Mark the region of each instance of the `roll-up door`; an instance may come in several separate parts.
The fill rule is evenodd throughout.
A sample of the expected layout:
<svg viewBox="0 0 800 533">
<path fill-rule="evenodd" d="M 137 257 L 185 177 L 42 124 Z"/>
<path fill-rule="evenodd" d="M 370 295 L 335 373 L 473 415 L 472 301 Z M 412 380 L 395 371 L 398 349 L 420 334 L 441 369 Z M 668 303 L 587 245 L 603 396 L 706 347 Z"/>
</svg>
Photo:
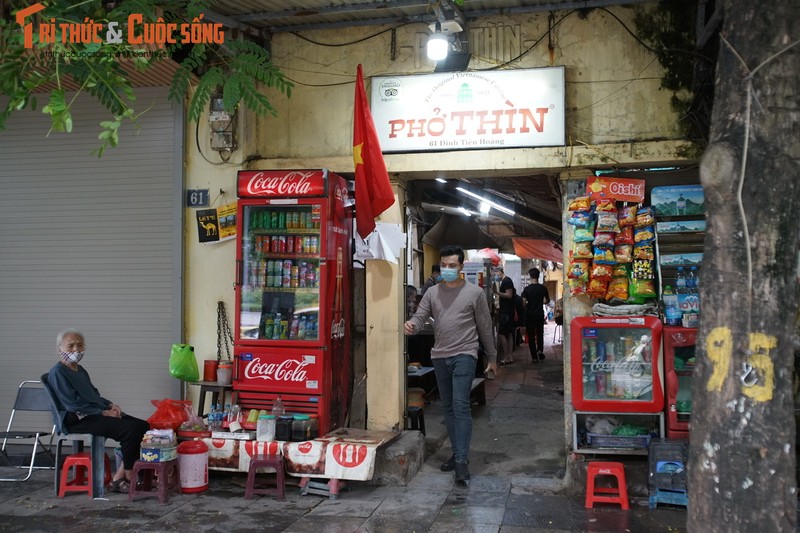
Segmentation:
<svg viewBox="0 0 800 533">
<path fill-rule="evenodd" d="M 167 88 L 137 89 L 136 111 L 149 110 L 137 120 L 138 128 L 125 125 L 117 148 L 108 148 L 100 159 L 90 153 L 98 147 L 99 121 L 110 120 L 109 113 L 88 97 L 80 95 L 73 104 L 74 132 L 48 134 L 49 120 L 40 110 L 47 96 L 40 97 L 38 110 L 14 114 L 0 133 L 0 361 L 0 406 L 11 406 L 17 385 L 24 379 L 37 379 L 56 362 L 56 335 L 65 328 L 77 328 L 86 335 L 86 355 L 82 362 L 102 394 L 130 414 L 146 418 L 154 411 L 149 400 L 179 396 L 179 383 L 169 375 L 167 365 L 171 344 L 181 339 L 182 266 L 181 207 L 183 126 L 181 106 L 167 101 Z M 0 409 L 0 427 L 6 427 L 10 409 Z"/>
</svg>

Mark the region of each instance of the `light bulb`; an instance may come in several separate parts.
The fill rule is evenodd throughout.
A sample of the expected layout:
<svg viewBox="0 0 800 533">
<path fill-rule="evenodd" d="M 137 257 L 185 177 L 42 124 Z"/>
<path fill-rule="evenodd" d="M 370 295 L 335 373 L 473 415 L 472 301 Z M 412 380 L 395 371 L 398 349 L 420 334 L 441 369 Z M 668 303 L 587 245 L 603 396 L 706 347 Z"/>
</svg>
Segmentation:
<svg viewBox="0 0 800 533">
<path fill-rule="evenodd" d="M 437 61 L 445 59 L 448 54 L 449 43 L 447 37 L 441 33 L 441 24 L 437 21 L 435 28 L 435 32 L 428 38 L 426 50 L 427 50 L 427 56 L 430 60 Z"/>
</svg>

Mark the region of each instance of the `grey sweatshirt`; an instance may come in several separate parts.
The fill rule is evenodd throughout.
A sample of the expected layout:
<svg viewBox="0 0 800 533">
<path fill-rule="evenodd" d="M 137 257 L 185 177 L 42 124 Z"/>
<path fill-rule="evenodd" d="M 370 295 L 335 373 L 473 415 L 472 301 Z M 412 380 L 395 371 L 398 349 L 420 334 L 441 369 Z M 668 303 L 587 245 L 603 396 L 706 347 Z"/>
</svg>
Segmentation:
<svg viewBox="0 0 800 533">
<path fill-rule="evenodd" d="M 480 338 L 489 363 L 495 363 L 497 355 L 495 344 L 491 317 L 485 294 L 481 288 L 469 282 L 462 282 L 460 286 L 451 289 L 444 283 L 437 284 L 425 292 L 415 314 L 410 320 L 414 325 L 414 331 L 418 332 L 429 317 L 433 318 L 435 344 L 431 351 L 431 358 L 444 358 L 462 354 L 469 354 L 477 358 Z"/>
</svg>

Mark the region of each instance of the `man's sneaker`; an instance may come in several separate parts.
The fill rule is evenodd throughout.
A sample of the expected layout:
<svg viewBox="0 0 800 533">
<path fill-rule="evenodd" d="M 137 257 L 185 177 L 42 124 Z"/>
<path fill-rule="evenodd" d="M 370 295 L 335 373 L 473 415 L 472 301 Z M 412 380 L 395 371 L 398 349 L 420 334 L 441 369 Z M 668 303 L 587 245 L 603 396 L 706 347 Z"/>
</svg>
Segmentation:
<svg viewBox="0 0 800 533">
<path fill-rule="evenodd" d="M 440 465 L 440 470 L 444 472 L 449 472 L 455 470 L 455 459 L 454 455 Z"/>
<path fill-rule="evenodd" d="M 539 361 L 541 361 L 545 359 L 545 354 L 542 352 L 538 352 L 537 356 Z"/>
<path fill-rule="evenodd" d="M 455 482 L 462 484 L 467 484 L 470 479 L 470 474 L 468 468 L 468 464 L 464 463 L 455 463 Z"/>
</svg>

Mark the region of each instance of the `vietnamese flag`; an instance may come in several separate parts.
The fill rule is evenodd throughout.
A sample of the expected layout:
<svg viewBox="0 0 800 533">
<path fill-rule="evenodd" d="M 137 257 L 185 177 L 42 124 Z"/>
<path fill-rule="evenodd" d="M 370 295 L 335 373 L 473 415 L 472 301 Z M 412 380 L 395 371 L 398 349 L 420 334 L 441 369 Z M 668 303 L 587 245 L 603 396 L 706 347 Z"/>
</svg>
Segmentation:
<svg viewBox="0 0 800 533">
<path fill-rule="evenodd" d="M 364 239 L 375 229 L 374 218 L 390 207 L 395 201 L 376 131 L 367 100 L 363 82 L 362 65 L 358 64 L 355 92 L 353 145 L 353 157 L 355 165 L 355 201 L 357 233 Z"/>
</svg>

